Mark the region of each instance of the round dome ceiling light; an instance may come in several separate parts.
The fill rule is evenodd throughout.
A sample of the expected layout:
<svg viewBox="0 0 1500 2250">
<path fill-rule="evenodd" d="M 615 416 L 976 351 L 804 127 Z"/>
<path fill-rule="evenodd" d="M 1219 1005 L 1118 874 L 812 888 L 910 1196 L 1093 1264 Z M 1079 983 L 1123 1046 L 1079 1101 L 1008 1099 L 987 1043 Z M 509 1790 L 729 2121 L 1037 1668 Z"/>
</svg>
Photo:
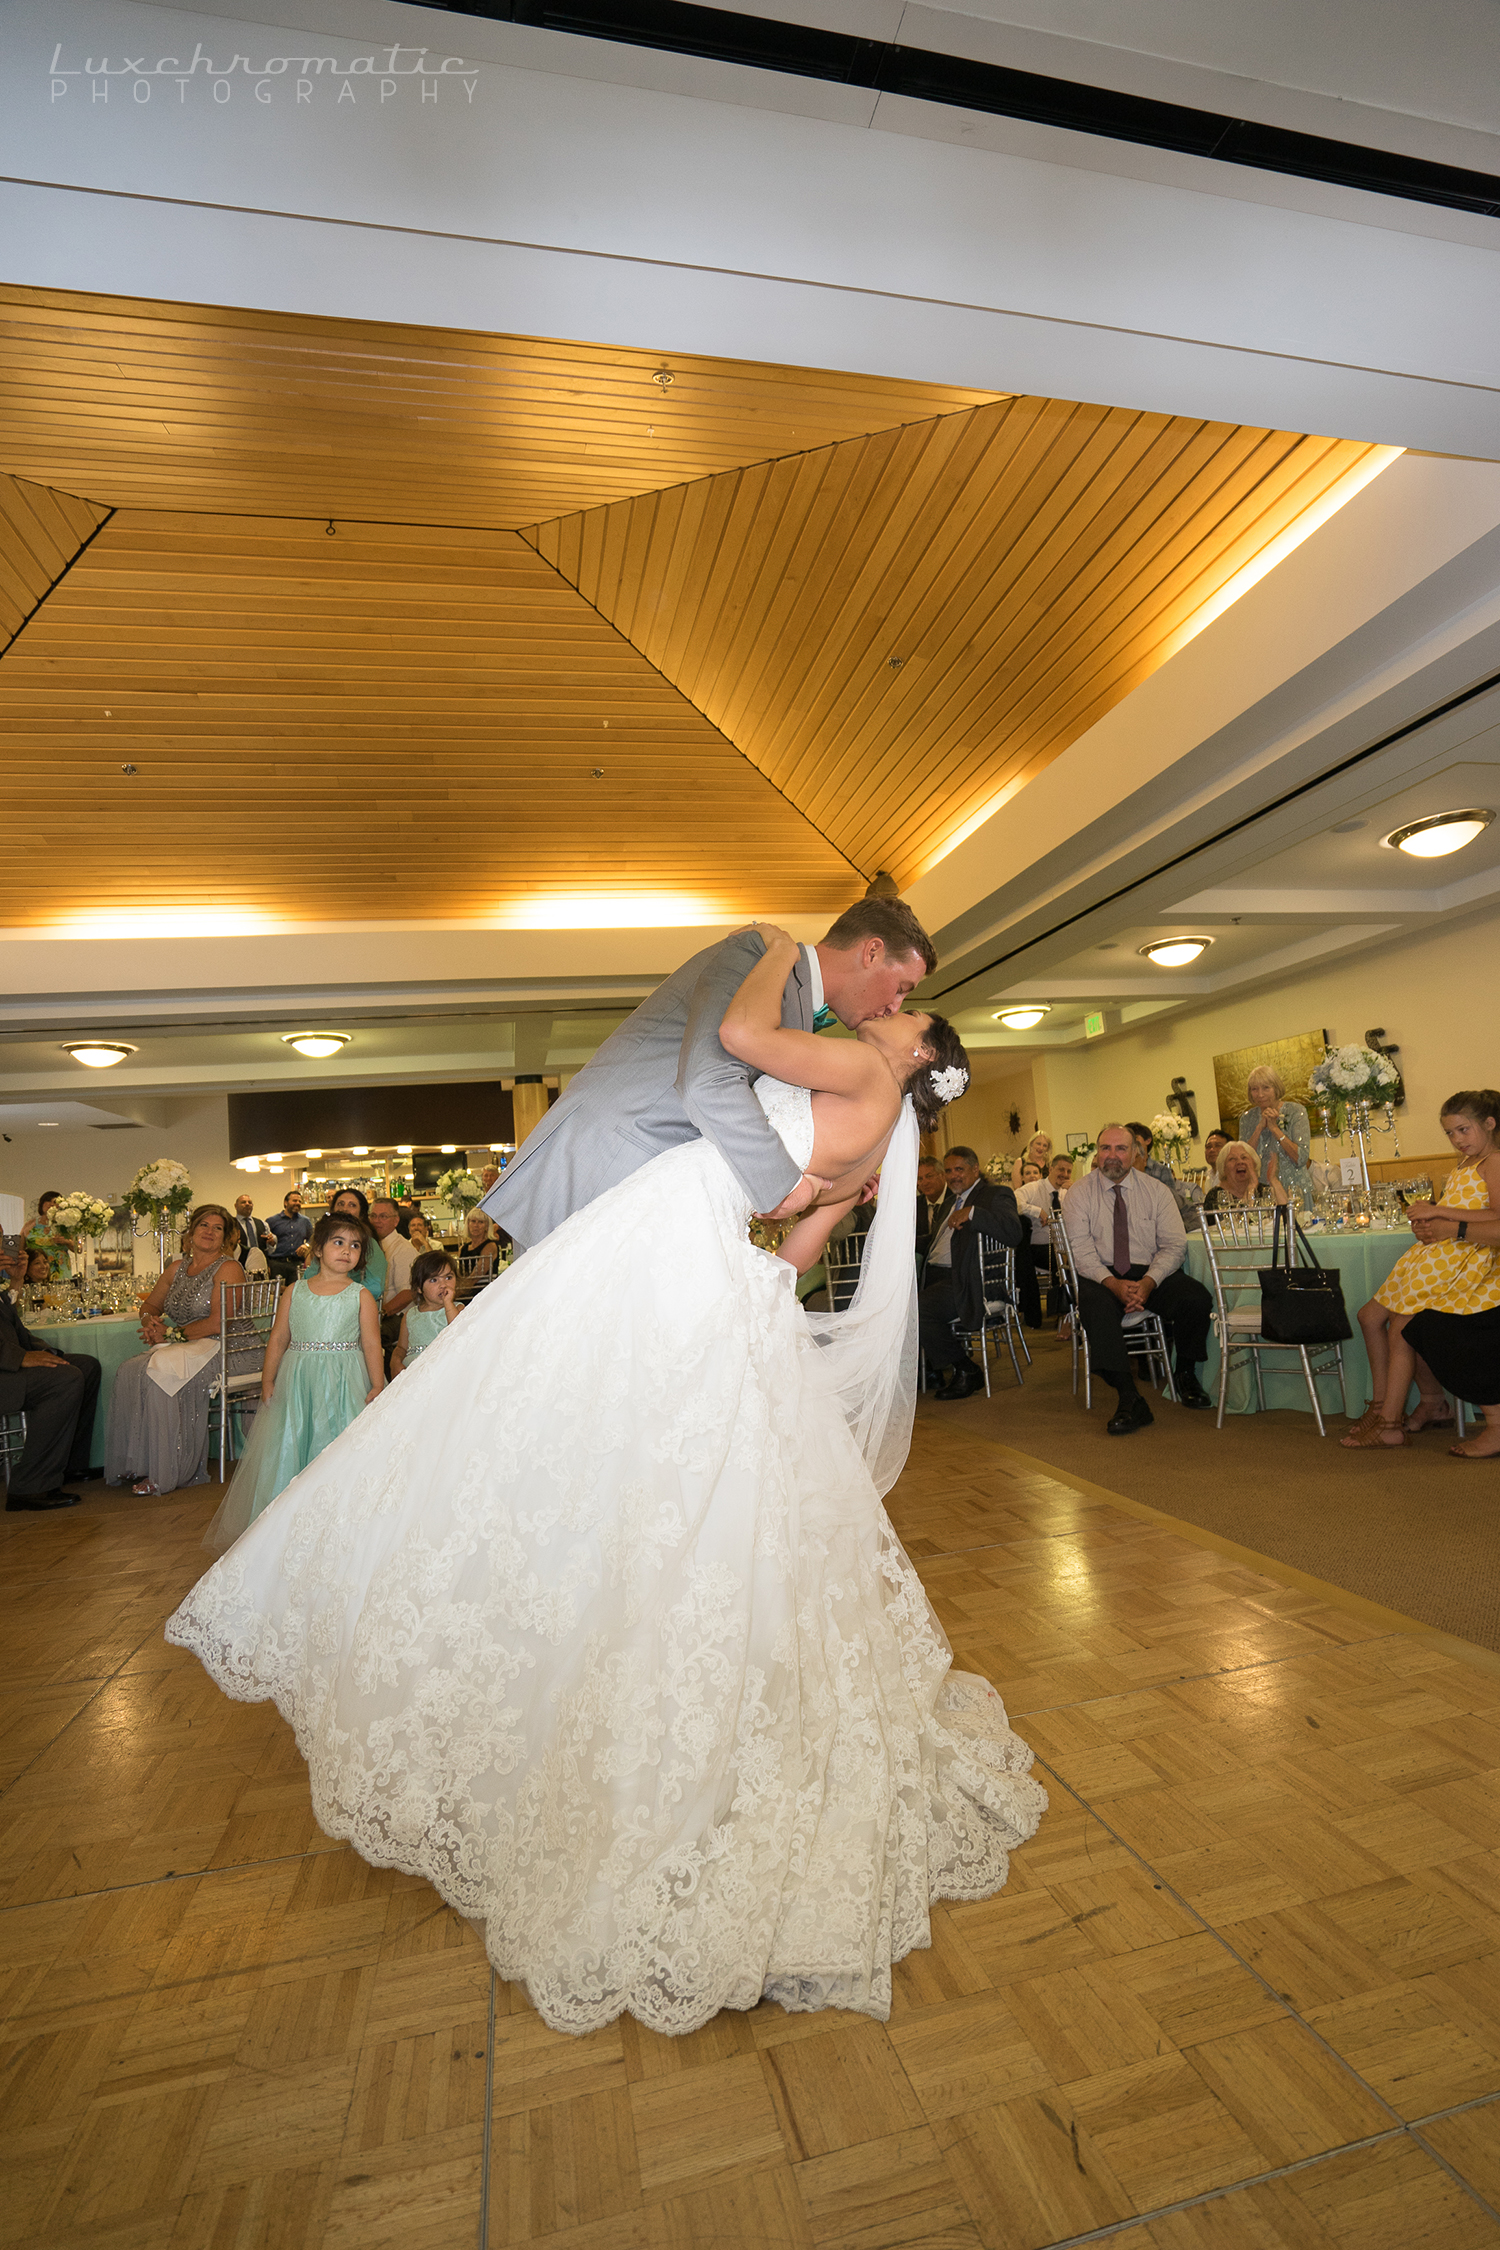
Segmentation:
<svg viewBox="0 0 1500 2250">
<path fill-rule="evenodd" d="M 1031 1029 L 1043 1019 L 1051 1010 L 1050 1004 L 1024 1004 L 998 1011 L 992 1018 L 1005 1028 L 1017 1032 Z"/>
<path fill-rule="evenodd" d="M 304 1056 L 313 1059 L 324 1059 L 338 1053 L 350 1043 L 351 1035 L 335 1032 L 307 1031 L 281 1035 L 282 1041 Z"/>
<path fill-rule="evenodd" d="M 1181 968 L 1194 960 L 1214 941 L 1207 936 L 1195 935 L 1156 941 L 1138 948 L 1138 952 L 1157 966 L 1165 968 Z"/>
<path fill-rule="evenodd" d="M 136 1047 L 124 1043 L 100 1041 L 67 1044 L 63 1049 L 76 1061 L 88 1067 L 101 1069 L 115 1066 L 137 1051 Z"/>
<path fill-rule="evenodd" d="M 1382 839 L 1385 846 L 1398 849 L 1411 856 L 1429 858 L 1446 856 L 1463 848 L 1477 838 L 1494 820 L 1495 814 L 1489 809 L 1471 808 L 1444 812 L 1400 827 Z"/>
</svg>

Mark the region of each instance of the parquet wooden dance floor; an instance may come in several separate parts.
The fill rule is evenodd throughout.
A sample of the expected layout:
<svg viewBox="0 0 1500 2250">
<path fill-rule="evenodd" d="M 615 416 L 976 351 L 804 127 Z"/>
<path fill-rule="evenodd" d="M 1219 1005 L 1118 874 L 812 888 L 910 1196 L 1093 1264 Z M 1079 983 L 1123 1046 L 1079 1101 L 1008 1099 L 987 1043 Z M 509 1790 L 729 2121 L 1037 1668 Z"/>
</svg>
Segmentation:
<svg viewBox="0 0 1500 2250">
<path fill-rule="evenodd" d="M 900 1967 L 890 2024 L 762 2007 L 673 2042 L 625 2021 L 582 2040 L 549 2033 L 518 1991 L 492 1979 L 474 1934 L 422 1884 L 373 1870 L 316 1832 L 291 1736 L 269 1707 L 229 1704 L 159 1628 L 197 1573 L 215 1489 L 142 1503 L 94 1489 L 67 1517 L 0 1517 L 5 1669 L 0 1821 L 4 2241 L 62 2250 L 492 2249 L 539 2242 L 558 2250 L 1008 2250 L 1106 2240 L 1121 2250 L 1500 2250 L 1500 1661 L 1243 1558 L 945 1422 L 929 1405 L 892 1511 L 966 1664 L 992 1677 L 1037 1756 L 1052 1809 L 998 1898 L 935 1912 L 933 1946 Z"/>
</svg>

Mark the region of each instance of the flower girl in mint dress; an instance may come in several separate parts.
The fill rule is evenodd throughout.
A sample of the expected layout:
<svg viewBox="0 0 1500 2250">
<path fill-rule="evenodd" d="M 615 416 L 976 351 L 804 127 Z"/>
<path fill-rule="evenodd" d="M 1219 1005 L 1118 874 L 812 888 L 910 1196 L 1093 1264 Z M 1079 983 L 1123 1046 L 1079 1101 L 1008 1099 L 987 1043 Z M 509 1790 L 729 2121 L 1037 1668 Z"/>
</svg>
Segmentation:
<svg viewBox="0 0 1500 2250">
<path fill-rule="evenodd" d="M 262 1402 L 227 1496 L 210 1525 L 203 1545 L 222 1554 L 285 1488 L 343 1431 L 385 1386 L 377 1300 L 358 1282 L 370 1236 L 361 1219 L 336 1213 L 319 1221 L 311 1239 L 320 1267 L 280 1296 L 262 1371 Z"/>
<path fill-rule="evenodd" d="M 414 1260 L 409 1274 L 413 1300 L 403 1315 L 398 1339 L 391 1356 L 391 1372 L 393 1378 L 432 1345 L 458 1315 L 456 1300 L 458 1270 L 453 1258 L 439 1251 L 429 1251 Z"/>
</svg>

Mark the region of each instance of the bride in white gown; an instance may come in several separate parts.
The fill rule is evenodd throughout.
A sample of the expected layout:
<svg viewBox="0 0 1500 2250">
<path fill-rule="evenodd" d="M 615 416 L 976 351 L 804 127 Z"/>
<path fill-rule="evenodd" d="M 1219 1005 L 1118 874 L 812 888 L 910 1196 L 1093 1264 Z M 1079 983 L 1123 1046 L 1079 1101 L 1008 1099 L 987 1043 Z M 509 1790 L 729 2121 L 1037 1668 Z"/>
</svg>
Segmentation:
<svg viewBox="0 0 1500 2250">
<path fill-rule="evenodd" d="M 853 1043 L 778 1028 L 788 940 L 777 936 L 724 1019 L 723 1045 L 766 1072 L 755 1091 L 795 1162 L 835 1181 L 831 1203 L 799 1224 L 779 1258 L 749 1243 L 747 1197 L 708 1140 L 675 1146 L 576 1213 L 511 1267 L 289 1487 L 202 1579 L 166 1626 L 232 1698 L 276 1700 L 306 1758 L 318 1824 L 375 1863 L 419 1874 L 483 1929 L 491 1961 L 557 2029 L 584 2033 L 627 2011 L 658 2032 L 688 2033 L 725 2007 L 847 2008 L 888 2015 L 893 1961 L 930 1941 L 930 1901 L 984 1897 L 1005 1883 L 1009 1850 L 1034 1832 L 1046 1801 L 988 1683 L 952 1670 L 950 1648 L 881 1504 L 909 1445 L 915 1360 L 914 1204 L 918 1127 L 909 1085 L 930 1112 L 963 1088 L 962 1048 L 943 1019 L 911 1014 L 866 1022 Z M 793 1258 L 806 1267 L 884 1153 L 881 1195 L 849 1314 L 806 1316 L 796 1302 Z"/>
</svg>

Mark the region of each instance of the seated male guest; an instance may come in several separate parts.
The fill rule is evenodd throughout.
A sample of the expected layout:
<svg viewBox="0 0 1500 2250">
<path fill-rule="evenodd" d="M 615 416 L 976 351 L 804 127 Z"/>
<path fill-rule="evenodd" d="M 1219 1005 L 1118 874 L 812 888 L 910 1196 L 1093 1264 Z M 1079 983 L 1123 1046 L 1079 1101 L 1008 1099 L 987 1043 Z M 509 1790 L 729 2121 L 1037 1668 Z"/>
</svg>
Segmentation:
<svg viewBox="0 0 1500 2250">
<path fill-rule="evenodd" d="M 25 1253 L 20 1247 L 0 1250 L 0 1376 L 0 1412 L 25 1412 L 27 1427 L 26 1444 L 13 1470 L 7 1501 L 8 1510 L 35 1511 L 59 1509 L 77 1504 L 78 1494 L 63 1487 L 90 1478 L 90 1453 L 101 1370 L 95 1356 L 52 1351 L 26 1327 L 9 1291 L 21 1284 Z"/>
<path fill-rule="evenodd" d="M 1212 1304 L 1208 1290 L 1182 1271 L 1187 1236 L 1175 1198 L 1167 1187 L 1136 1167 L 1136 1147 L 1129 1126 L 1110 1122 L 1098 1135 L 1095 1170 L 1071 1188 L 1063 1208 L 1064 1223 L 1079 1276 L 1079 1314 L 1087 1332 L 1092 1370 L 1118 1391 L 1117 1409 L 1107 1426 L 1110 1435 L 1127 1434 L 1150 1424 L 1154 1417 L 1136 1385 L 1124 1342 L 1123 1321 L 1127 1313 L 1147 1308 L 1161 1318 L 1173 1355 L 1180 1403 L 1201 1411 L 1212 1404 L 1198 1379 L 1197 1368 L 1205 1356 Z"/>
<path fill-rule="evenodd" d="M 1135 1145 L 1134 1163 L 1136 1168 L 1171 1188 L 1175 1182 L 1170 1166 L 1153 1157 L 1154 1134 L 1145 1123 L 1137 1121 L 1127 1121 L 1127 1128 Z"/>
<path fill-rule="evenodd" d="M 980 1236 L 1013 1248 L 1021 1244 L 1023 1229 L 1011 1188 L 983 1178 L 977 1155 L 970 1147 L 956 1147 L 948 1151 L 942 1164 L 952 1202 L 934 1228 L 922 1275 L 919 1296 L 919 1338 L 940 1401 L 966 1398 L 983 1387 L 983 1377 L 952 1328 L 955 1318 L 975 1332 L 982 1323 L 984 1295 L 981 1270 Z"/>
<path fill-rule="evenodd" d="M 917 1175 L 916 1224 L 916 1253 L 919 1270 L 929 1251 L 934 1231 L 950 1206 L 952 1200 L 942 1165 L 937 1160 L 924 1158 L 918 1165 Z"/>
</svg>

